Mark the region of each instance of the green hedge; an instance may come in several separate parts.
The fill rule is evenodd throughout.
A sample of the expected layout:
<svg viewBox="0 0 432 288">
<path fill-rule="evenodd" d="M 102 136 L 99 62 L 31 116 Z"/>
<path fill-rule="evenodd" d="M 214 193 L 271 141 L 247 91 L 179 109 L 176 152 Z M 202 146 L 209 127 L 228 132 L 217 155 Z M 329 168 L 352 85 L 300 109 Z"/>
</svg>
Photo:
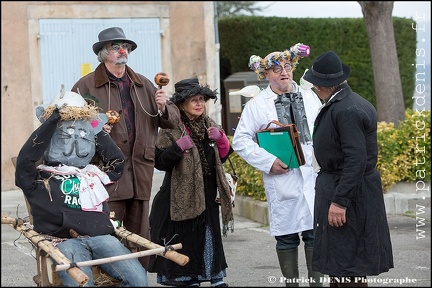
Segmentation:
<svg viewBox="0 0 432 288">
<path fill-rule="evenodd" d="M 419 112 L 411 109 L 406 109 L 406 119 L 396 128 L 393 123 L 378 122 L 378 148 L 379 150 L 377 168 L 380 172 L 384 192 L 388 191 L 392 186 L 398 182 L 413 182 L 420 181 L 429 182 L 431 179 L 431 152 L 430 111 Z M 266 201 L 266 197 L 262 179 L 262 173 L 248 164 L 234 152 L 230 157 L 231 160 L 239 177 L 237 191 L 237 195 L 249 196 L 257 200 Z M 226 171 L 231 171 L 228 161 L 225 164 Z M 230 142 L 233 137 L 229 136 Z"/>
<path fill-rule="evenodd" d="M 221 17 L 218 22 L 220 49 L 220 63 L 221 87 L 225 87 L 222 81 L 234 73 L 249 71 L 248 62 L 251 55 L 257 55 L 263 58 L 270 52 L 287 50 L 293 45 L 300 42 L 310 46 L 312 51 L 310 57 L 301 59 L 294 74 L 294 79 L 297 84 L 305 69 L 311 67 L 314 59 L 319 55 L 328 50 L 334 50 L 340 57 L 342 61 L 350 67 L 352 71 L 349 81 L 351 88 L 364 97 L 376 107 L 376 101 L 370 52 L 367 34 L 363 18 L 292 18 L 249 16 Z M 412 64 L 416 62 L 416 31 L 411 28 L 413 20 L 404 18 L 393 17 L 394 28 L 405 107 L 413 107 L 413 95 L 415 83 L 415 68 Z M 225 89 L 221 89 L 222 100 L 226 98 Z"/>
<path fill-rule="evenodd" d="M 431 155 L 430 110 L 421 112 L 407 109 L 405 119 L 396 129 L 394 123 L 378 122 L 378 143 L 379 151 L 377 167 L 381 174 L 383 187 L 385 191 L 398 182 L 406 182 L 427 181 L 431 181 Z"/>
</svg>

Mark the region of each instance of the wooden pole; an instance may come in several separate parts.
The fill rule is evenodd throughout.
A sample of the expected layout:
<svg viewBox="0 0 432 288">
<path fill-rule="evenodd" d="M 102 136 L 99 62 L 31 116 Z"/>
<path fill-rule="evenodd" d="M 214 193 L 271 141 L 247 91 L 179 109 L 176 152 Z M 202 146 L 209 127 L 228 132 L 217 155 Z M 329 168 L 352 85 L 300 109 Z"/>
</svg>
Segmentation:
<svg viewBox="0 0 432 288">
<path fill-rule="evenodd" d="M 149 250 L 137 252 L 129 254 L 110 257 L 79 262 L 78 262 L 74 264 L 78 267 L 91 266 L 109 263 L 123 260 L 132 259 L 140 257 L 152 255 L 162 253 L 166 250 L 163 246 L 162 248 L 157 248 Z M 61 265 L 56 265 L 55 271 L 60 271 L 68 269 L 71 267 L 71 264 L 63 264 Z M 182 244 L 175 244 L 171 246 L 174 249 L 180 249 L 182 248 Z"/>
<path fill-rule="evenodd" d="M 164 247 L 148 240 L 145 238 L 131 232 L 127 230 L 123 227 L 120 227 L 115 230 L 117 236 L 142 246 L 148 249 L 163 248 Z M 172 250 L 162 253 L 158 254 L 182 266 L 186 265 L 189 261 L 189 257 Z"/>
<path fill-rule="evenodd" d="M 45 240 L 45 238 L 35 231 L 24 226 L 22 219 L 16 219 L 9 217 L 5 215 L 2 215 L 2 224 L 7 224 L 11 225 L 14 229 L 22 234 L 33 243 L 33 245 L 41 249 L 54 259 L 57 263 L 64 264 L 70 264 L 71 262 L 64 254 L 49 241 Z M 72 278 L 75 282 L 82 286 L 84 286 L 89 281 L 89 277 L 82 271 L 78 267 L 74 267 L 66 271 Z"/>
</svg>

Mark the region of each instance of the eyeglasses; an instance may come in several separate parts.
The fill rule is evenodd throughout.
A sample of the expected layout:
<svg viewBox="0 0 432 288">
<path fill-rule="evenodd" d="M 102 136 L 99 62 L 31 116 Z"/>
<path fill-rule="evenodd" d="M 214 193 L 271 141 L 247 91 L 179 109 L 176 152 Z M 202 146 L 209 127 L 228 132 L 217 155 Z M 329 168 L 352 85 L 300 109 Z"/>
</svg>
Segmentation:
<svg viewBox="0 0 432 288">
<path fill-rule="evenodd" d="M 189 98 L 187 101 L 196 105 L 200 103 L 205 103 L 205 98 L 202 96 L 198 97 Z"/>
<path fill-rule="evenodd" d="M 288 72 L 292 71 L 292 65 L 288 63 L 286 63 L 283 67 L 280 65 L 275 65 L 271 67 L 273 68 L 271 68 L 274 73 L 278 73 L 280 74 L 282 72 L 282 68 L 286 70 Z"/>
<path fill-rule="evenodd" d="M 108 51 L 118 52 L 120 49 L 121 48 L 128 51 L 128 52 L 131 51 L 132 47 L 132 45 L 128 43 L 113 43 L 108 49 L 110 50 Z"/>
</svg>

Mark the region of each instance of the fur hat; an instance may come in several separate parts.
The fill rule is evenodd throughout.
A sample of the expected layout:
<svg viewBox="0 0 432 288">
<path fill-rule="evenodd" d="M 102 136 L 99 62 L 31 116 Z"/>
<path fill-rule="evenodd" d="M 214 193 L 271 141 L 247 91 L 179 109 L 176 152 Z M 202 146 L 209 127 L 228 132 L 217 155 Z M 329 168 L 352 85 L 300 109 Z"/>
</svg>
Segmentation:
<svg viewBox="0 0 432 288">
<path fill-rule="evenodd" d="M 204 96 L 205 101 L 212 99 L 217 100 L 217 94 L 216 90 L 211 90 L 208 85 L 200 85 L 197 76 L 192 78 L 185 79 L 175 83 L 175 92 L 172 96 L 170 100 L 178 106 L 181 103 L 185 101 L 185 100 L 198 94 Z"/>
<path fill-rule="evenodd" d="M 97 55 L 102 48 L 107 44 L 114 41 L 120 42 L 124 42 L 128 43 L 132 45 L 131 52 L 137 48 L 137 44 L 131 40 L 127 39 L 122 29 L 123 28 L 116 27 L 112 27 L 104 30 L 100 32 L 98 36 L 99 42 L 96 42 L 93 46 L 93 50 L 96 55 Z"/>
<path fill-rule="evenodd" d="M 322 54 L 316 58 L 314 62 L 312 67 L 304 74 L 304 79 L 314 85 L 326 87 L 330 87 L 335 86 L 341 83 L 347 79 L 350 75 L 351 69 L 347 65 L 343 64 L 338 56 L 335 52 L 330 50 Z"/>
</svg>

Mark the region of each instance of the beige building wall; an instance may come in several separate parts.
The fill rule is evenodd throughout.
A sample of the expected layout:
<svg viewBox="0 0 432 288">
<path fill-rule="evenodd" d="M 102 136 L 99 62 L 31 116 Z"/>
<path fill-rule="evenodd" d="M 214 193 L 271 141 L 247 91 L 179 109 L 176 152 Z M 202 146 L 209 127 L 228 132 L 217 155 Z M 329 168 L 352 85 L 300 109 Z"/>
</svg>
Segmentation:
<svg viewBox="0 0 432 288">
<path fill-rule="evenodd" d="M 179 2 L 169 1 L 106 1 L 102 2 L 94 1 L 85 2 L 81 1 L 25 1 L 21 2 L 9 1 L 1 1 L 1 114 L 1 169 L 2 173 L 1 191 L 16 189 L 14 178 L 14 168 L 10 159 L 18 154 L 20 149 L 31 133 L 39 124 L 35 116 L 35 108 L 42 104 L 41 63 L 38 36 L 39 19 L 72 18 L 134 18 L 159 17 L 163 31 L 161 38 L 162 48 L 162 66 L 164 71 L 170 75 L 170 84 L 164 88 L 170 96 L 174 91 L 174 83 L 182 79 L 194 76 L 198 77 L 201 83 L 208 83 L 212 89 L 217 89 L 220 93 L 219 82 L 219 56 L 218 45 L 215 41 L 214 12 L 214 3 L 206 1 L 195 2 L 183 1 Z M 208 103 L 207 113 L 220 123 L 220 100 L 216 104 Z M 84 50 L 92 47 L 83 47 Z"/>
</svg>

